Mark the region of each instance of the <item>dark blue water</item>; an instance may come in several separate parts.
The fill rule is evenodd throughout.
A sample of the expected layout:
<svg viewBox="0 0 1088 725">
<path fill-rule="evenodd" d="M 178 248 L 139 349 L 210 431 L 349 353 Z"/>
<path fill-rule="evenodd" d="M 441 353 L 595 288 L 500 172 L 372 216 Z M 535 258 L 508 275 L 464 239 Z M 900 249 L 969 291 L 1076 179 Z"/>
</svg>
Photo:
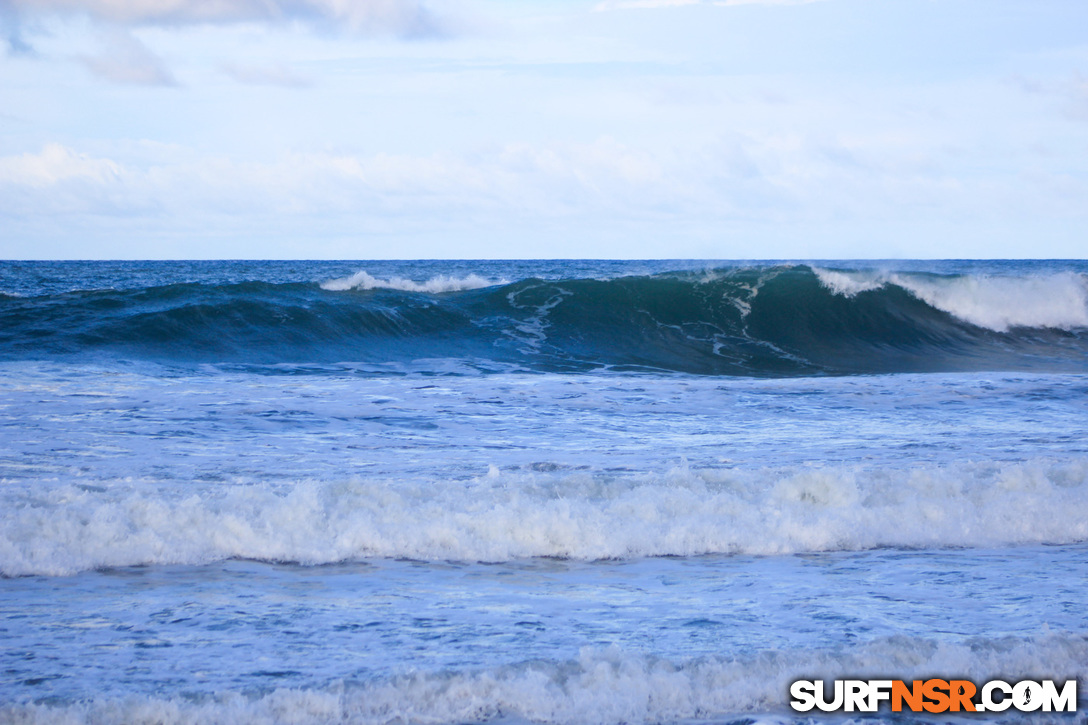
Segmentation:
<svg viewBox="0 0 1088 725">
<path fill-rule="evenodd" d="M 169 364 L 230 363 L 251 366 L 286 366 L 297 373 L 345 362 L 377 370 L 446 372 L 450 370 L 566 372 L 609 370 L 760 376 L 987 370 L 1084 371 L 1087 354 L 1084 265 L 1052 263 L 956 263 L 936 272 L 934 263 L 901 269 L 846 263 L 827 265 L 673 263 L 374 263 L 352 275 L 344 263 L 236 263 L 26 263 L 8 266 L 0 284 L 0 354 L 4 359 L 147 360 Z"/>
<path fill-rule="evenodd" d="M 0 722 L 377 722 L 794 722 L 787 687 L 797 677 L 1084 678 L 1088 663 L 1088 265 L 1082 262 L 466 262 L 0 263 Z"/>
</svg>

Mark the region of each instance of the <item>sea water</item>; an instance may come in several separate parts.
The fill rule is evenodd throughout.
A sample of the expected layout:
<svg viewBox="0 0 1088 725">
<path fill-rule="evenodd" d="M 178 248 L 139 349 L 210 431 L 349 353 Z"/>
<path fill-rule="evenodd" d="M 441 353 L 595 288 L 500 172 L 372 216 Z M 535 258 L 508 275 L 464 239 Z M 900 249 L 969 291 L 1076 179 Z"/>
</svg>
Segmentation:
<svg viewBox="0 0 1088 725">
<path fill-rule="evenodd" d="M 846 715 L 800 716 L 789 709 L 789 683 L 800 678 L 1079 679 L 1083 697 L 1088 667 L 1088 268 L 1085 262 L 425 262 L 87 262 L 0 263 L 0 722 L 580 723 L 841 721 Z M 1075 721 L 1084 716 L 1008 714 L 988 718 Z"/>
</svg>

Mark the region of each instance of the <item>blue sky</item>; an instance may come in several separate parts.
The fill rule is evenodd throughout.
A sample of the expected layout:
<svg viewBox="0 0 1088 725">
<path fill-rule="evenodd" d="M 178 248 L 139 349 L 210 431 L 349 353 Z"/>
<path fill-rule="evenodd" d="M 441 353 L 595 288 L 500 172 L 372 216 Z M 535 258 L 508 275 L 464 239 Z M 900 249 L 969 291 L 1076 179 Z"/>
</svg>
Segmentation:
<svg viewBox="0 0 1088 725">
<path fill-rule="evenodd" d="M 1088 2 L 1050 0 L 606 0 L 538 2 L 459 0 L 0 0 L 4 53 L 0 61 L 0 256 L 7 258 L 515 258 L 558 257 L 687 258 L 1084 257 L 1088 251 Z"/>
</svg>

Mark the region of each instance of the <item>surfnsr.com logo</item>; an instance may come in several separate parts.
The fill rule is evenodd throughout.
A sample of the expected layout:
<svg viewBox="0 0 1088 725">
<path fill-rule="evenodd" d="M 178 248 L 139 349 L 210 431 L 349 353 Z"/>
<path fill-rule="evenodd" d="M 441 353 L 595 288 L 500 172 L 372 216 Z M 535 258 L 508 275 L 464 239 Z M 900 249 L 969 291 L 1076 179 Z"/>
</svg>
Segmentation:
<svg viewBox="0 0 1088 725">
<path fill-rule="evenodd" d="M 820 680 L 797 680 L 790 686 L 791 706 L 796 712 L 808 712 L 816 708 L 825 712 L 842 710 L 846 712 L 875 712 L 887 701 L 892 712 L 908 711 L 933 713 L 956 712 L 1002 712 L 1012 708 L 1021 712 L 1077 712 L 1077 680 L 1068 680 L 1059 687 L 1054 680 L 1025 680 L 1011 684 L 1000 680 L 990 681 L 979 687 L 970 681 L 961 679 L 947 680 L 933 678 L 907 683 L 901 680 L 835 680 L 832 691 L 825 696 L 824 682 Z"/>
</svg>

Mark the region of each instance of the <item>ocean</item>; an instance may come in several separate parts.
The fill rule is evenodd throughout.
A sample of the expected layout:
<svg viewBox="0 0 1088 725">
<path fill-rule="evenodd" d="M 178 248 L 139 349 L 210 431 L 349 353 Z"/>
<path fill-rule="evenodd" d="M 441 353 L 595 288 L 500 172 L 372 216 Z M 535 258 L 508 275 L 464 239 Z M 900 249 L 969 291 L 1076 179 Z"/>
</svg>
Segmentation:
<svg viewBox="0 0 1088 725">
<path fill-rule="evenodd" d="M 1088 684 L 1088 262 L 1080 261 L 416 261 L 0 262 L 0 723 L 600 723 L 1084 722 Z M 790 684 L 799 679 L 1079 679 L 1080 713 L 799 713 L 790 708 Z"/>
</svg>

